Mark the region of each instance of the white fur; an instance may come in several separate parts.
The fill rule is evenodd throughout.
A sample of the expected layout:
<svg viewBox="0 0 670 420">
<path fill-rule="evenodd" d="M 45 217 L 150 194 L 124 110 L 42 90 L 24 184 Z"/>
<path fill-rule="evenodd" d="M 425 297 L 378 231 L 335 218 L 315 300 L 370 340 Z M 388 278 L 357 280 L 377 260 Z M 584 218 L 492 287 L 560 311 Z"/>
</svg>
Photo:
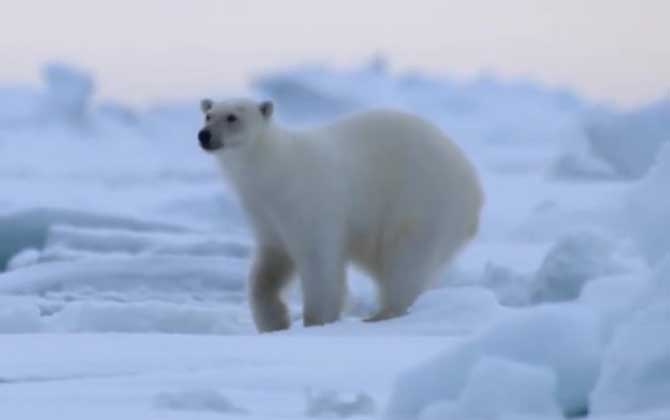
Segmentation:
<svg viewBox="0 0 670 420">
<path fill-rule="evenodd" d="M 258 252 L 251 278 L 251 303 L 256 324 L 260 332 L 289 328 L 288 314 L 279 294 L 295 268 L 301 279 L 305 325 L 324 324 L 338 320 L 346 293 L 346 267 L 351 261 L 367 271 L 376 282 L 379 290 L 379 311 L 369 320 L 378 320 L 402 315 L 450 259 L 476 233 L 483 197 L 475 171 L 461 151 L 438 129 L 420 118 L 401 112 L 386 110 L 371 111 L 351 116 L 321 127 L 299 131 L 286 129 L 258 111 L 258 105 L 246 99 L 213 103 L 209 124 L 224 146 L 214 153 L 239 195 L 256 233 Z M 228 133 L 217 124 L 229 112 L 239 113 L 243 126 L 241 132 Z"/>
</svg>

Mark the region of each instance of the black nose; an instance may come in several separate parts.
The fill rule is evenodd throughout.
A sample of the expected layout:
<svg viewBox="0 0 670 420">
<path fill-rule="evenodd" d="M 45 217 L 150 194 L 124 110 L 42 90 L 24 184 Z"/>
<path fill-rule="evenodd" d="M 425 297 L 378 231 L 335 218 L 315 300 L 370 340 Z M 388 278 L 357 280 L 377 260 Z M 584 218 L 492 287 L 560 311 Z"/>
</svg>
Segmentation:
<svg viewBox="0 0 670 420">
<path fill-rule="evenodd" d="M 211 133 L 208 129 L 203 129 L 198 133 L 198 137 L 200 144 L 202 148 L 207 150 L 210 148 L 211 144 Z"/>
</svg>

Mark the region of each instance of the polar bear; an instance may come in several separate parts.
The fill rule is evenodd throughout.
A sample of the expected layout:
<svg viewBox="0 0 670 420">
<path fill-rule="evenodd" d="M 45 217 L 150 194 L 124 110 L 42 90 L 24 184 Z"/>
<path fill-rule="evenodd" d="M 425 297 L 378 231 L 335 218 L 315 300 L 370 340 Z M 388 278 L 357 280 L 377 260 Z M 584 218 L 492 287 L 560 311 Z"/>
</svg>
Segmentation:
<svg viewBox="0 0 670 420">
<path fill-rule="evenodd" d="M 347 264 L 352 262 L 373 277 L 378 289 L 379 310 L 368 321 L 378 321 L 402 315 L 449 261 L 476 233 L 484 197 L 476 172 L 461 150 L 433 125 L 408 113 L 391 110 L 374 110 L 345 117 L 323 126 L 300 130 L 289 129 L 273 120 L 273 102 L 238 99 L 216 102 L 205 98 L 200 105 L 206 121 L 198 136 L 201 147 L 214 155 L 238 195 L 253 228 L 258 246 L 249 285 L 252 312 L 257 329 L 262 332 L 286 329 L 290 323 L 287 308 L 280 295 L 295 271 L 299 274 L 303 300 L 303 322 L 305 326 L 320 325 L 338 320 L 345 300 Z"/>
</svg>

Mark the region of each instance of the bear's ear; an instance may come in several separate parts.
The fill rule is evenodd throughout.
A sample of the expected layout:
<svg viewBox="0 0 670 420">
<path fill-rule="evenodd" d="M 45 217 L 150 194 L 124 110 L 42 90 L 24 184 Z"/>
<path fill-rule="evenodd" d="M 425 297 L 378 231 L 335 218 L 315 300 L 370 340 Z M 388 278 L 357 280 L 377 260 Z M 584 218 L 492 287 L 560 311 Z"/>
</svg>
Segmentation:
<svg viewBox="0 0 670 420">
<path fill-rule="evenodd" d="M 274 106 L 272 101 L 264 101 L 259 105 L 259 109 L 262 115 L 267 119 L 269 119 L 272 115 Z"/>
<path fill-rule="evenodd" d="M 202 99 L 200 103 L 200 107 L 202 112 L 205 113 L 211 109 L 213 105 L 213 101 L 210 99 L 205 98 L 207 99 Z"/>
</svg>

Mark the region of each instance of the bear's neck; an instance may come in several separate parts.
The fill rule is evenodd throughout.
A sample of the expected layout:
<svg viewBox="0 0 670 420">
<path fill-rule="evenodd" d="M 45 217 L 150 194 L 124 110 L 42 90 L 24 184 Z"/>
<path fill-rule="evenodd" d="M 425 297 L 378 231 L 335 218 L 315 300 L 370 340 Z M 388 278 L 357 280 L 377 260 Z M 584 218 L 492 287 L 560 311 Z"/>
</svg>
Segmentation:
<svg viewBox="0 0 670 420">
<path fill-rule="evenodd" d="M 254 143 L 254 147 L 235 153 L 228 154 L 224 153 L 221 159 L 221 165 L 224 171 L 241 194 L 245 195 L 246 190 L 271 192 L 276 189 L 277 183 L 285 183 L 290 182 L 290 168 L 292 164 L 291 157 L 296 136 L 293 132 L 273 123 L 268 127 L 258 140 Z"/>
</svg>

